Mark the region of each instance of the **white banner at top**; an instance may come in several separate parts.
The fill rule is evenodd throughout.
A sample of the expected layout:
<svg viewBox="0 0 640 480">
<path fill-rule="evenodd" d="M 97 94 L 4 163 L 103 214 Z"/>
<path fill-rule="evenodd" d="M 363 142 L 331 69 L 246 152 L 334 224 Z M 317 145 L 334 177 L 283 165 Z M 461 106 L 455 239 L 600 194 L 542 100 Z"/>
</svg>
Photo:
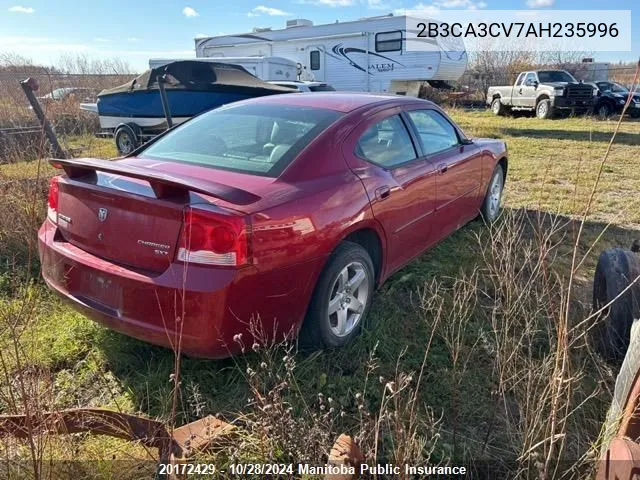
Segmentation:
<svg viewBox="0 0 640 480">
<path fill-rule="evenodd" d="M 406 15 L 406 51 L 413 51 L 531 51 L 535 52 L 552 51 L 577 51 L 594 52 L 617 51 L 631 51 L 631 10 L 442 10 L 430 9 L 408 11 Z"/>
</svg>

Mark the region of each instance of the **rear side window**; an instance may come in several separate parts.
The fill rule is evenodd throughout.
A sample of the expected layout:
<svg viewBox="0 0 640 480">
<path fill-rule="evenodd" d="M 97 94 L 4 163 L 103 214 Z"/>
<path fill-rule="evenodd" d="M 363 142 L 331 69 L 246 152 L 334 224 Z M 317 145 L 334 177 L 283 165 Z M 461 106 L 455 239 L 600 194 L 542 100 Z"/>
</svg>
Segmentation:
<svg viewBox="0 0 640 480">
<path fill-rule="evenodd" d="M 407 112 L 414 125 L 421 143 L 423 151 L 426 155 L 431 155 L 448 149 L 458 144 L 459 140 L 456 130 L 448 120 L 439 113 L 433 110 L 417 110 Z"/>
<path fill-rule="evenodd" d="M 214 168 L 271 177 L 278 176 L 303 148 L 327 127 L 342 115 L 337 112 L 323 109 L 282 105 L 256 105 L 246 104 L 238 106 L 231 105 L 213 110 L 199 116 L 170 132 L 153 143 L 140 154 L 145 157 L 199 165 Z"/>
<path fill-rule="evenodd" d="M 356 150 L 357 155 L 385 168 L 390 168 L 411 161 L 417 157 L 415 149 L 407 130 L 403 122 L 399 116 L 395 115 L 375 124 L 365 131 L 360 138 L 357 145 Z"/>
<path fill-rule="evenodd" d="M 383 52 L 402 51 L 402 31 L 394 31 L 392 32 L 383 32 L 376 34 L 375 39 L 375 48 L 376 52 Z"/>
</svg>

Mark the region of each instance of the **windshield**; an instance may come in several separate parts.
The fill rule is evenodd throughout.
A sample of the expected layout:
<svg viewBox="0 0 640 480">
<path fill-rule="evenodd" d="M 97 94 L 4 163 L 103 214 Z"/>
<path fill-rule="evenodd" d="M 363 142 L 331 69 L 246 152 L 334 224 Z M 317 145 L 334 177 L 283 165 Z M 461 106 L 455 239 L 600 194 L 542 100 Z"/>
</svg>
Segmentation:
<svg viewBox="0 0 640 480">
<path fill-rule="evenodd" d="M 627 88 L 622 85 L 615 83 L 604 82 L 599 84 L 598 85 L 602 91 L 609 91 L 613 93 L 628 93 L 629 91 Z"/>
<path fill-rule="evenodd" d="M 576 82 L 575 78 L 567 72 L 563 71 L 538 71 L 538 78 L 540 83 L 563 82 Z"/>
<path fill-rule="evenodd" d="M 141 153 L 144 157 L 182 162 L 220 169 L 273 177 L 279 175 L 298 153 L 330 124 L 340 117 L 340 113 L 333 111 L 315 108 L 283 105 L 258 105 L 247 104 L 238 106 L 227 106 L 202 114 L 160 138 Z"/>
<path fill-rule="evenodd" d="M 309 85 L 309 89 L 313 92 L 330 91 L 335 91 L 335 87 L 334 89 L 331 85 L 325 84 L 322 84 L 318 85 Z"/>
</svg>

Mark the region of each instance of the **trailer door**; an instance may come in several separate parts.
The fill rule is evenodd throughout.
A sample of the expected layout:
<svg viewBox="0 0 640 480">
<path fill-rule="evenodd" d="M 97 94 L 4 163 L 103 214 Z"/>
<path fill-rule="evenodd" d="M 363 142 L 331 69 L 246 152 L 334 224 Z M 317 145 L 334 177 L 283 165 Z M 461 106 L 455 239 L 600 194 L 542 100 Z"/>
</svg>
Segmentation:
<svg viewBox="0 0 640 480">
<path fill-rule="evenodd" d="M 306 48 L 307 52 L 307 58 L 305 63 L 306 69 L 303 68 L 301 79 L 304 80 L 326 81 L 326 58 L 324 46 L 320 45 L 311 45 Z"/>
</svg>

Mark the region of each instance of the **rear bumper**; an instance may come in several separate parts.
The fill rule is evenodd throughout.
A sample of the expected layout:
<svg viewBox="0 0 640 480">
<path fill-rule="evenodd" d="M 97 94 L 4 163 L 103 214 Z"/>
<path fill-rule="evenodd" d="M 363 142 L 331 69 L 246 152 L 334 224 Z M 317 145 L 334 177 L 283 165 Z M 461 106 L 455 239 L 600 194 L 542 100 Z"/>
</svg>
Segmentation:
<svg viewBox="0 0 640 480">
<path fill-rule="evenodd" d="M 251 332 L 257 328 L 269 333 L 269 340 L 280 341 L 298 328 L 305 314 L 311 289 L 314 265 L 303 265 L 296 268 L 297 277 L 288 277 L 274 288 L 269 282 L 278 272 L 261 273 L 254 266 L 238 269 L 203 267 L 173 263 L 162 273 L 151 275 L 120 266 L 86 252 L 60 238 L 55 225 L 46 220 L 39 231 L 39 250 L 43 277 L 47 285 L 87 317 L 123 334 L 151 343 L 173 349 L 180 343 L 182 352 L 192 356 L 211 358 L 223 358 L 242 352 L 242 346 L 233 337 L 242 334 L 242 343 L 249 349 L 254 341 Z M 284 290 L 292 295 L 281 295 Z M 268 339 L 258 339 L 262 344 Z"/>
</svg>

